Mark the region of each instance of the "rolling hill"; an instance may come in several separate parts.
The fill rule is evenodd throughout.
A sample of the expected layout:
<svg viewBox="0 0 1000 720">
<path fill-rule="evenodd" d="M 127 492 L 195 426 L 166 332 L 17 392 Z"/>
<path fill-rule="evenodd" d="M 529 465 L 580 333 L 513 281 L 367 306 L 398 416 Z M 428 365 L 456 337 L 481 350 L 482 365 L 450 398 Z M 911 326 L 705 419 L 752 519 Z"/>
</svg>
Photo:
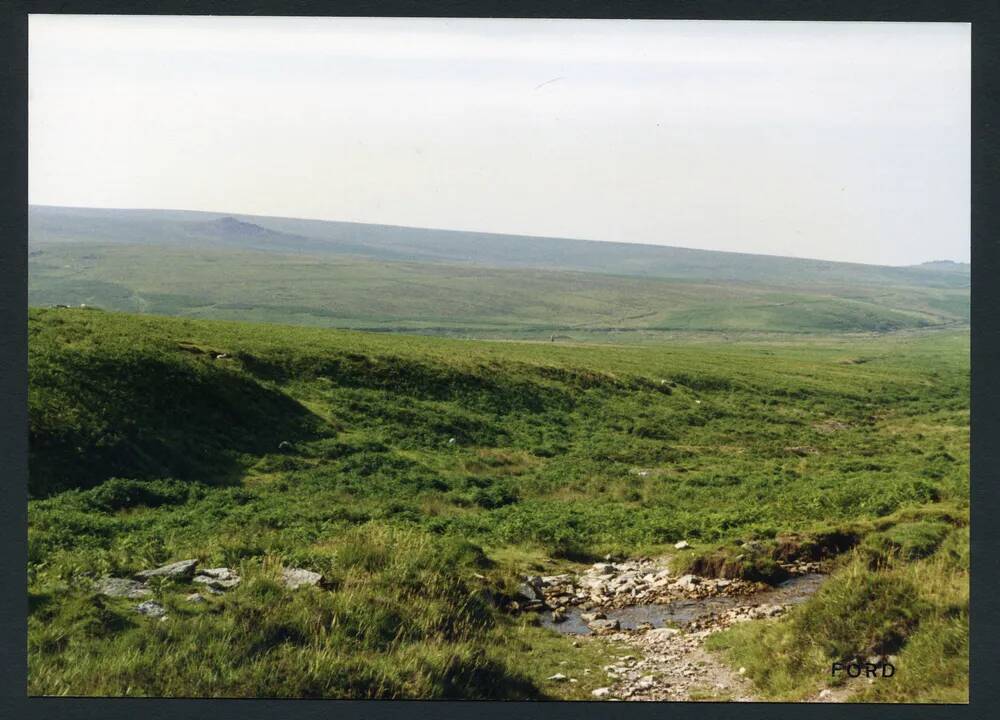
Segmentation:
<svg viewBox="0 0 1000 720">
<path fill-rule="evenodd" d="M 965 325 L 969 316 L 969 266 L 938 262 L 910 267 L 886 267 L 667 247 L 183 211 L 30 208 L 30 305 L 92 305 L 112 309 L 186 316 L 486 337 L 601 339 L 659 338 L 675 332 L 875 332 Z"/>
</svg>

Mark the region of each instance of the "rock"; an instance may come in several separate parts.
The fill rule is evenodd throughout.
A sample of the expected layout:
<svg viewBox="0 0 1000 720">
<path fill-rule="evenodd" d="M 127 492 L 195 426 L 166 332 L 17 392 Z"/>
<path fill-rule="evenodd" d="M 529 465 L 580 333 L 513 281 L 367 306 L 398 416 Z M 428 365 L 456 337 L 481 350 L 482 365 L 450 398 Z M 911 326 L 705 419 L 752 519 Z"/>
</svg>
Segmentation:
<svg viewBox="0 0 1000 720">
<path fill-rule="evenodd" d="M 112 597 L 125 597 L 131 599 L 136 599 L 147 596 L 151 594 L 151 590 L 144 585 L 134 580 L 129 579 L 105 577 L 96 582 L 95 588 L 96 592 Z"/>
<path fill-rule="evenodd" d="M 544 601 L 543 589 L 544 583 L 541 577 L 537 576 L 528 576 L 523 583 L 519 586 L 518 591 L 521 596 L 530 601 Z"/>
<path fill-rule="evenodd" d="M 193 578 L 192 582 L 206 585 L 218 589 L 229 589 L 238 585 L 241 581 L 241 577 L 228 568 L 213 568 L 200 571 L 200 573 Z"/>
<path fill-rule="evenodd" d="M 136 606 L 136 611 L 149 617 L 158 617 L 162 618 L 166 613 L 166 609 L 161 605 L 153 601 L 146 601 Z"/>
<path fill-rule="evenodd" d="M 832 691 L 828 689 L 823 689 L 819 694 L 818 698 L 822 699 L 826 699 L 832 696 Z"/>
<path fill-rule="evenodd" d="M 552 621 L 555 623 L 559 623 L 564 622 L 568 619 L 566 614 L 564 610 L 557 609 L 552 612 Z"/>
<path fill-rule="evenodd" d="M 647 622 L 643 622 L 636 625 L 636 630 L 642 632 L 651 630 L 655 628 L 651 623 Z"/>
<path fill-rule="evenodd" d="M 650 630 L 645 634 L 645 638 L 652 641 L 659 641 L 676 636 L 680 634 L 680 630 L 669 627 L 662 627 Z"/>
<path fill-rule="evenodd" d="M 293 590 L 305 586 L 316 586 L 320 584 L 323 579 L 321 574 L 304 569 L 298 568 L 284 568 L 282 571 L 282 579 L 286 587 Z"/>
<path fill-rule="evenodd" d="M 688 574 L 681 577 L 669 586 L 672 588 L 686 590 L 692 590 L 701 583 L 701 579 L 697 576 L 690 574 Z"/>
<path fill-rule="evenodd" d="M 188 595 L 185 598 L 186 601 L 194 603 L 202 603 L 206 602 L 205 598 L 199 593 L 195 592 Z"/>
<path fill-rule="evenodd" d="M 738 674 L 743 675 L 747 674 L 746 673 L 746 668 L 744 667 L 740 667 L 738 670 Z"/>
<path fill-rule="evenodd" d="M 547 680 L 551 681 L 560 682 L 567 680 L 567 676 L 561 673 L 557 673 L 547 678 Z"/>
<path fill-rule="evenodd" d="M 141 571 L 134 576 L 138 579 L 145 580 L 154 577 L 165 577 L 173 579 L 190 579 L 194 574 L 195 568 L 198 562 L 197 559 L 190 559 L 176 562 L 154 569 Z"/>
<path fill-rule="evenodd" d="M 691 546 L 686 540 L 682 540 L 674 544 L 675 549 L 687 549 L 691 547 Z"/>
<path fill-rule="evenodd" d="M 606 634 L 620 630 L 620 623 L 618 620 L 608 619 L 596 619 L 587 624 L 588 626 L 594 634 Z"/>
<path fill-rule="evenodd" d="M 453 437 L 449 439 L 447 443 L 449 445 L 454 445 L 456 442 L 456 438 Z"/>
<path fill-rule="evenodd" d="M 607 687 L 601 687 L 603 688 L 598 688 L 592 691 L 591 694 L 593 697 L 600 698 L 607 697 L 611 692 L 611 688 Z"/>
<path fill-rule="evenodd" d="M 606 615 L 600 611 L 596 611 L 592 613 L 581 613 L 580 617 L 583 621 L 587 623 L 591 622 L 595 620 L 601 620 L 606 618 Z"/>
</svg>

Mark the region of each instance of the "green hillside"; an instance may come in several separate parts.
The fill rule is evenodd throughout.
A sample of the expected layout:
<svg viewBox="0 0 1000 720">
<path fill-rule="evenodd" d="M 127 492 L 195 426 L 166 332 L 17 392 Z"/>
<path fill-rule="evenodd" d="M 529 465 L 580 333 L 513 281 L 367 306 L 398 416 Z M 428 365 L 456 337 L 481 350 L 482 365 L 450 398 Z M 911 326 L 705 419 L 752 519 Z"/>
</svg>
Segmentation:
<svg viewBox="0 0 1000 720">
<path fill-rule="evenodd" d="M 807 286 L 793 275 L 766 283 L 754 281 L 727 282 L 691 276 L 669 279 L 573 271 L 381 260 L 357 255 L 311 254 L 238 249 L 205 240 L 189 247 L 161 244 L 110 244 L 88 240 L 70 243 L 34 242 L 29 260 L 29 304 L 36 306 L 88 304 L 106 309 L 194 317 L 485 337 L 549 339 L 553 334 L 579 340 L 661 340 L 672 333 L 715 332 L 850 333 L 967 325 L 969 288 L 869 283 L 863 278 Z"/>
<path fill-rule="evenodd" d="M 829 636 L 832 648 L 863 651 L 874 633 L 900 631 L 895 624 L 852 626 L 837 614 L 860 572 L 877 587 L 916 565 L 888 550 L 898 535 L 944 528 L 918 562 L 961 546 L 968 510 L 968 333 L 939 331 L 868 338 L 619 347 L 475 341 L 131 315 L 80 309 L 30 311 L 29 691 L 36 694 L 209 696 L 584 698 L 600 678 L 559 686 L 544 681 L 566 656 L 599 668 L 598 646 L 582 648 L 502 609 L 522 573 L 560 570 L 611 552 L 629 556 L 663 551 L 680 538 L 712 552 L 747 539 L 850 537 L 860 542 L 851 563 L 878 556 L 881 564 L 850 565 L 827 581 L 832 589 L 776 628 L 809 628 L 813 639 Z M 932 645 L 955 672 L 922 685 L 922 698 L 953 698 L 967 682 L 967 553 L 964 561 L 932 564 L 915 580 L 901 647 L 916 659 Z M 95 595 L 86 580 L 188 557 L 239 569 L 244 583 L 203 607 L 183 603 L 183 590 L 166 582 L 156 596 L 169 607 L 171 622 L 158 623 L 136 616 L 127 600 Z M 765 677 L 739 637 L 728 637 L 725 652 L 735 653 L 771 696 L 791 696 L 813 681 L 789 670 L 778 679 Z M 329 588 L 289 595 L 274 580 L 280 564 L 311 568 L 330 578 Z M 960 632 L 944 650 L 920 632 L 951 622 Z M 932 595 L 945 579 L 955 593 Z M 903 666 L 899 687 L 914 681 Z"/>
</svg>

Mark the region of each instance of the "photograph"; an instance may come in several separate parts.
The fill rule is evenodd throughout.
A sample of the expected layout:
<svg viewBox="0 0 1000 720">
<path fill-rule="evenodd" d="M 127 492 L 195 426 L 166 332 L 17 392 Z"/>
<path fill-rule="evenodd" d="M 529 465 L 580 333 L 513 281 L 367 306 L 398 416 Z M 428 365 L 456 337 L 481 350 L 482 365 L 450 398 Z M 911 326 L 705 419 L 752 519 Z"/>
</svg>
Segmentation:
<svg viewBox="0 0 1000 720">
<path fill-rule="evenodd" d="M 27 21 L 27 551 L 27 695 L 31 697 L 764 703 L 969 704 L 972 23 L 946 22 L 28 14 Z"/>
</svg>

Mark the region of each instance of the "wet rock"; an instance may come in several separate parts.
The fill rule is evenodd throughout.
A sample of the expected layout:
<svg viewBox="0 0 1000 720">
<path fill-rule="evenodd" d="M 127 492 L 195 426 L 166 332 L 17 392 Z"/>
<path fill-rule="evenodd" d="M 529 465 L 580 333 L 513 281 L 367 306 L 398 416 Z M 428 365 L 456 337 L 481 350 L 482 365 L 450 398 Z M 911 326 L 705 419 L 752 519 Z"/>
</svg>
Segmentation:
<svg viewBox="0 0 1000 720">
<path fill-rule="evenodd" d="M 155 577 L 164 577 L 174 579 L 188 579 L 192 577 L 198 562 L 197 559 L 190 559 L 176 562 L 153 569 L 143 571 L 136 573 L 135 577 L 140 580 L 146 580 Z"/>
<path fill-rule="evenodd" d="M 95 585 L 95 592 L 112 597 L 125 597 L 131 599 L 136 599 L 150 595 L 152 591 L 147 587 L 141 583 L 134 580 L 121 578 L 105 577 L 97 581 Z"/>
<path fill-rule="evenodd" d="M 541 577 L 535 576 L 529 576 L 518 588 L 518 592 L 520 596 L 529 601 L 544 601 L 543 588 L 543 582 Z"/>
<path fill-rule="evenodd" d="M 158 603 L 153 601 L 146 601 L 136 606 L 136 611 L 149 617 L 162 617 L 166 615 L 166 609 Z"/>
<path fill-rule="evenodd" d="M 316 586 L 320 584 L 323 579 L 321 574 L 300 568 L 284 568 L 282 571 L 282 580 L 286 587 L 293 590 L 305 586 Z"/>
<path fill-rule="evenodd" d="M 600 611 L 594 611 L 596 612 L 585 613 L 581 613 L 580 617 L 584 622 L 589 623 L 595 620 L 601 620 L 606 619 L 606 615 Z"/>
<path fill-rule="evenodd" d="M 557 609 L 552 612 L 552 619 L 554 623 L 559 623 L 564 622 L 568 619 L 566 614 L 564 610 L 560 609 Z"/>
<path fill-rule="evenodd" d="M 608 619 L 596 619 L 588 623 L 588 626 L 594 634 L 606 634 L 620 630 L 620 623 L 618 620 Z"/>
</svg>

